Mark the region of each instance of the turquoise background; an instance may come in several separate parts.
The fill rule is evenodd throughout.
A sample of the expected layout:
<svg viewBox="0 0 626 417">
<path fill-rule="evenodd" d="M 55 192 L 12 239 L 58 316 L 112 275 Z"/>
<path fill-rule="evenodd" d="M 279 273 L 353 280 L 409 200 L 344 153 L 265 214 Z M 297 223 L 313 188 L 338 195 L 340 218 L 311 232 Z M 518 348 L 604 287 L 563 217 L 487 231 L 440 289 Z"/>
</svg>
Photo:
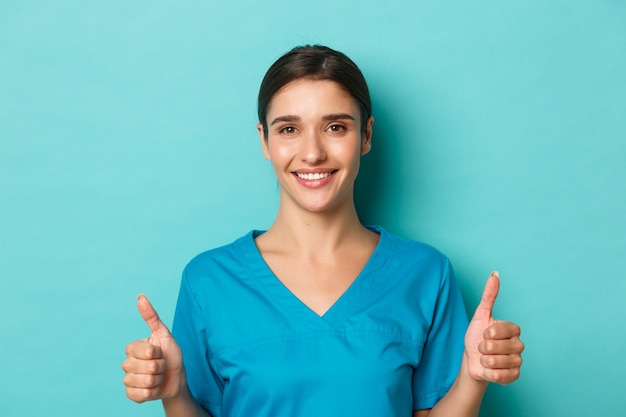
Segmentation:
<svg viewBox="0 0 626 417">
<path fill-rule="evenodd" d="M 160 403 L 137 405 L 125 398 L 121 367 L 125 344 L 148 333 L 135 308 L 136 294 L 146 292 L 167 324 L 171 323 L 182 267 L 196 253 L 228 242 L 253 228 L 268 228 L 277 208 L 277 186 L 269 163 L 262 157 L 255 127 L 256 91 L 266 69 L 280 54 L 300 43 L 323 43 L 346 52 L 360 65 L 371 87 L 376 121 L 373 152 L 365 157 L 356 197 L 364 222 L 381 224 L 394 233 L 435 245 L 452 258 L 469 310 L 474 309 L 489 271 L 499 269 L 503 283 L 495 315 L 520 323 L 527 348 L 521 380 L 507 387 L 490 386 L 480 416 L 624 416 L 626 259 L 626 2 L 617 0 L 573 1 L 318 1 L 314 2 L 244 1 L 7 1 L 0 1 L 0 354 L 0 415 L 4 417 L 57 416 L 160 416 Z"/>
</svg>

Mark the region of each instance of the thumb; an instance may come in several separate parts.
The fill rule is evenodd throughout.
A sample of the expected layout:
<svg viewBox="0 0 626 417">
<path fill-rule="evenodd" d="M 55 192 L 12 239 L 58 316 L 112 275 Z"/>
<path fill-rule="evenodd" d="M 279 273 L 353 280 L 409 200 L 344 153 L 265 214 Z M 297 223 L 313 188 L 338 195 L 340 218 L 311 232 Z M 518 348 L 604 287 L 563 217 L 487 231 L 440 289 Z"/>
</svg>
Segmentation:
<svg viewBox="0 0 626 417">
<path fill-rule="evenodd" d="M 493 271 L 487 281 L 484 288 L 481 300 L 478 306 L 475 311 L 474 318 L 483 319 L 492 319 L 492 312 L 495 301 L 498 294 L 500 283 L 499 278 L 499 274 L 497 271 Z"/>
<path fill-rule="evenodd" d="M 138 296 L 138 300 L 137 304 L 140 315 L 149 327 L 153 335 L 165 336 L 169 336 L 170 334 L 169 330 L 165 324 L 161 321 L 157 313 L 147 298 L 143 293 Z"/>
</svg>

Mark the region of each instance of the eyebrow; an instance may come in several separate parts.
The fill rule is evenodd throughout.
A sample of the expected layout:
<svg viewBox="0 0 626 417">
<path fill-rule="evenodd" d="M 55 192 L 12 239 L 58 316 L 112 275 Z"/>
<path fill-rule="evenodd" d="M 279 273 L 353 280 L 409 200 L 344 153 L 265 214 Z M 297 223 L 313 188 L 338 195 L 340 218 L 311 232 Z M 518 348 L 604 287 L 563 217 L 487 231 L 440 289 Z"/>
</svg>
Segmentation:
<svg viewBox="0 0 626 417">
<path fill-rule="evenodd" d="M 356 120 L 355 117 L 347 113 L 332 113 L 334 114 L 329 114 L 322 117 L 322 121 L 341 120 Z M 270 124 L 271 126 L 277 123 L 286 122 L 290 122 L 301 121 L 300 117 L 296 115 L 283 115 L 285 116 L 280 116 L 274 119 Z"/>
<path fill-rule="evenodd" d="M 286 115 L 284 116 L 280 116 L 274 119 L 270 124 L 270 126 L 271 126 L 277 123 L 284 122 L 290 122 L 299 121 L 302 119 L 298 116 L 294 115 Z"/>
<path fill-rule="evenodd" d="M 347 113 L 338 113 L 334 114 L 330 114 L 322 117 L 322 120 L 326 121 L 337 120 L 355 120 L 355 118 L 351 115 Z"/>
</svg>

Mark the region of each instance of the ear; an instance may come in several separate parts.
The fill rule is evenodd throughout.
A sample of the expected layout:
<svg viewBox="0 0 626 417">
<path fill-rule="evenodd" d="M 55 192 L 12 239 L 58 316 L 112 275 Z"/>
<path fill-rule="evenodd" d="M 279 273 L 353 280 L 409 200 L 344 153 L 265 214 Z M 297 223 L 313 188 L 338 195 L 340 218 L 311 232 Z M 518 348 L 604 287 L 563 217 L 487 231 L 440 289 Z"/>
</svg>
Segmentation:
<svg viewBox="0 0 626 417">
<path fill-rule="evenodd" d="M 371 142 L 373 131 L 373 127 L 374 119 L 370 116 L 367 121 L 366 129 L 363 135 L 361 143 L 361 156 L 367 154 L 371 149 Z"/>
<path fill-rule="evenodd" d="M 257 129 L 259 134 L 263 154 L 266 159 L 271 160 L 268 147 L 268 139 L 265 135 L 262 123 L 258 123 L 257 125 Z"/>
</svg>

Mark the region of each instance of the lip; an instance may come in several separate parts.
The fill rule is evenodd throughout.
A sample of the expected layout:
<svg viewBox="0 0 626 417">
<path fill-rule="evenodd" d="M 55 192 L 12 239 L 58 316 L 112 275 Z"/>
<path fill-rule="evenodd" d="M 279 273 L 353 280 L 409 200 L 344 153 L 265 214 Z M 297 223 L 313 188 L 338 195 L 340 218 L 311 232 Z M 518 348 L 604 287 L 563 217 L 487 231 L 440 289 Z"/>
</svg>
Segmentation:
<svg viewBox="0 0 626 417">
<path fill-rule="evenodd" d="M 325 168 L 313 168 L 309 169 L 300 169 L 292 172 L 293 176 L 298 183 L 308 188 L 319 188 L 324 186 L 333 180 L 335 174 L 337 170 Z M 330 174 L 326 177 L 318 179 L 309 180 L 299 177 L 298 174 L 326 174 L 326 173 Z"/>
<path fill-rule="evenodd" d="M 320 167 L 315 167 L 317 168 L 302 168 L 291 171 L 295 174 L 299 173 L 303 174 L 316 173 L 323 173 L 332 172 L 336 171 L 336 169 Z"/>
</svg>

